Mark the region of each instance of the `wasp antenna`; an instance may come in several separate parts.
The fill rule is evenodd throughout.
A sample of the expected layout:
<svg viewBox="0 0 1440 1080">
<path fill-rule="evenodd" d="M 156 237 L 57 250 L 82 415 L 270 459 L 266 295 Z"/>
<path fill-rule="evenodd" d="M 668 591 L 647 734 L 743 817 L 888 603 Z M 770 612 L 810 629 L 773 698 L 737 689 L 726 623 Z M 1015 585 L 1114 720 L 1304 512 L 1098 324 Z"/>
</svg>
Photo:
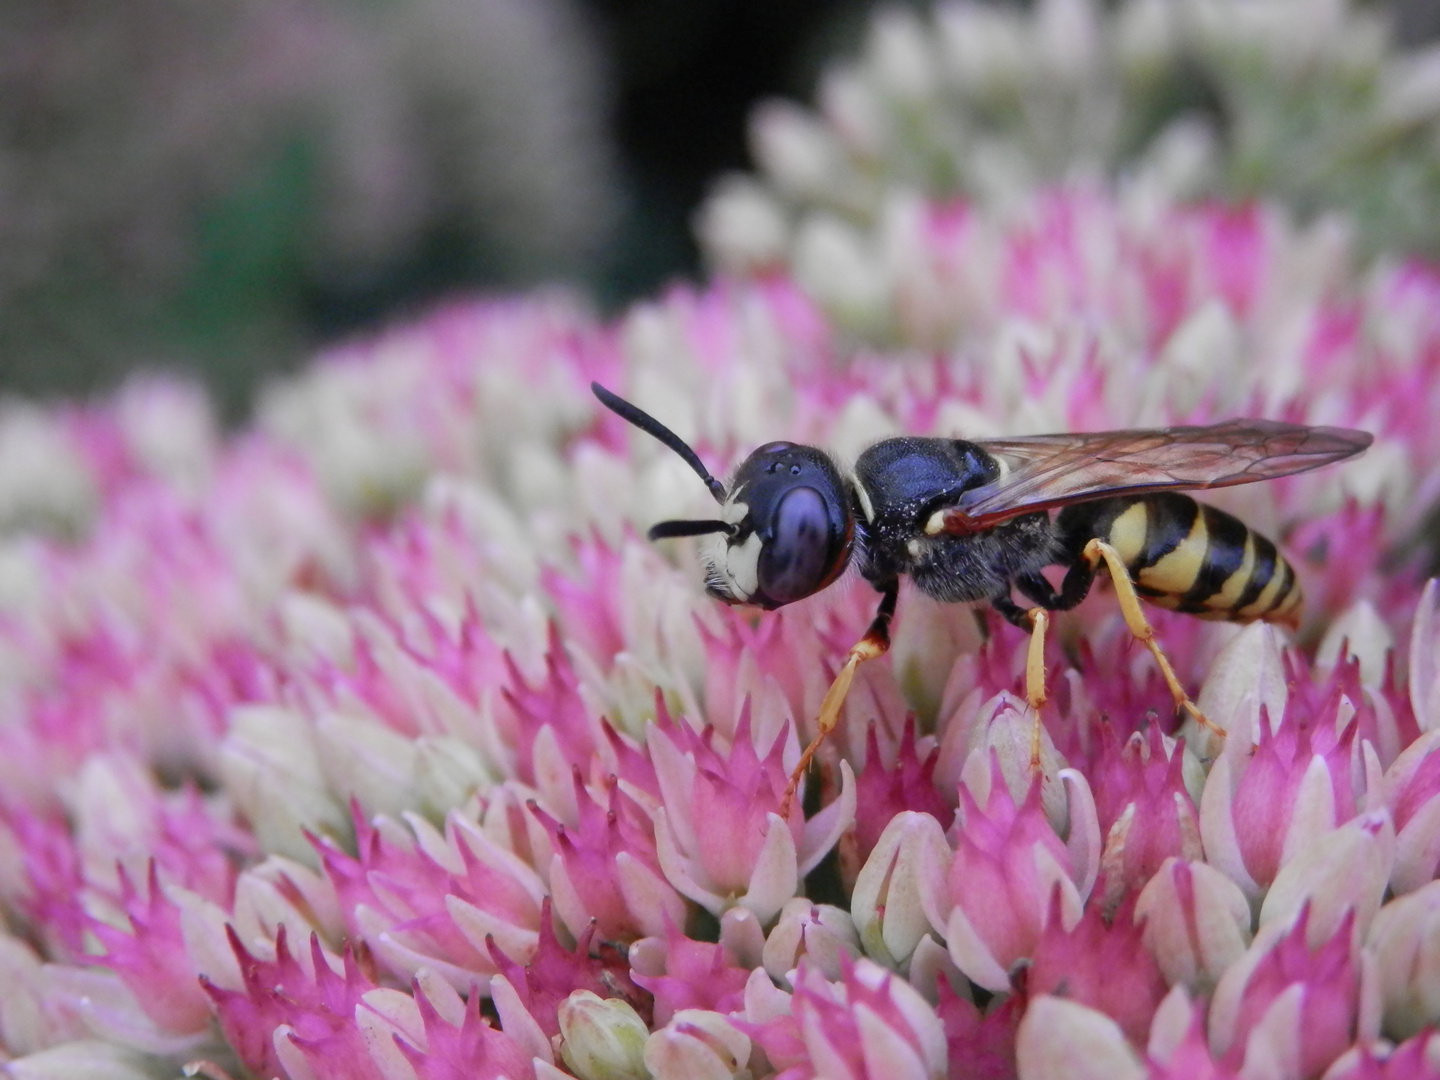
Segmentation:
<svg viewBox="0 0 1440 1080">
<path fill-rule="evenodd" d="M 717 502 L 724 504 L 726 493 L 724 486 L 710 474 L 693 450 L 681 439 L 661 423 L 637 407 L 616 395 L 596 382 L 592 382 L 591 389 L 598 400 L 618 416 L 657 439 L 680 456 L 704 481 Z M 730 525 L 723 523 L 704 522 L 700 524 L 718 524 L 720 528 L 707 528 L 702 532 L 732 531 Z M 697 535 L 698 533 L 669 533 L 668 535 Z M 651 539 L 655 538 L 653 529 Z"/>
<path fill-rule="evenodd" d="M 652 541 L 669 538 L 684 537 L 721 533 L 733 534 L 736 526 L 720 520 L 669 520 L 657 523 L 648 532 L 648 539 Z"/>
</svg>

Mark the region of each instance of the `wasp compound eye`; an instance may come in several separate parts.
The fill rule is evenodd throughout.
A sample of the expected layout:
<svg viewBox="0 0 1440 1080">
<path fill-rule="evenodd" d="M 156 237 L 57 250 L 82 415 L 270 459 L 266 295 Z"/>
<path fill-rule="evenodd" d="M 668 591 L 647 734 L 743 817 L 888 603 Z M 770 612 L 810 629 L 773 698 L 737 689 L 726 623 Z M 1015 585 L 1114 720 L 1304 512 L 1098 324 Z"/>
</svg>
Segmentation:
<svg viewBox="0 0 1440 1080">
<path fill-rule="evenodd" d="M 759 589 L 778 606 L 806 597 L 816 591 L 832 577 L 835 552 L 844 537 L 833 535 L 831 517 L 824 498 L 812 487 L 799 487 L 787 492 L 776 506 L 771 524 L 771 535 L 767 537 L 759 557 L 758 576 Z"/>
<path fill-rule="evenodd" d="M 745 513 L 725 552 L 724 575 L 736 586 L 728 594 L 747 602 L 773 609 L 816 593 L 840 575 L 850 559 L 854 537 L 854 522 L 849 491 L 833 462 L 819 449 L 778 441 L 758 448 L 739 468 L 731 488 L 731 502 Z"/>
</svg>

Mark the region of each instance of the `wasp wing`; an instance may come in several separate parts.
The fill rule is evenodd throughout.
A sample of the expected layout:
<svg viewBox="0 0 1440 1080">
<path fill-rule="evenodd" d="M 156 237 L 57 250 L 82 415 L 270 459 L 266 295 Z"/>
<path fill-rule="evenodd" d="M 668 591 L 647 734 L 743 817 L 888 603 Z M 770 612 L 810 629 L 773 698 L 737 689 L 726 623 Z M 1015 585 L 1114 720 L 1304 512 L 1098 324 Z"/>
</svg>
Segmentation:
<svg viewBox="0 0 1440 1080">
<path fill-rule="evenodd" d="M 999 460 L 1003 475 L 993 483 L 964 492 L 955 506 L 946 509 L 939 531 L 961 534 L 984 530 L 1018 515 L 1106 497 L 1169 490 L 1223 487 L 1270 479 L 1314 469 L 1356 455 L 1371 444 L 1373 436 L 1360 430 L 1308 426 L 1261 419 L 1236 419 L 1213 425 L 1033 436 L 981 441 L 976 444 Z"/>
</svg>

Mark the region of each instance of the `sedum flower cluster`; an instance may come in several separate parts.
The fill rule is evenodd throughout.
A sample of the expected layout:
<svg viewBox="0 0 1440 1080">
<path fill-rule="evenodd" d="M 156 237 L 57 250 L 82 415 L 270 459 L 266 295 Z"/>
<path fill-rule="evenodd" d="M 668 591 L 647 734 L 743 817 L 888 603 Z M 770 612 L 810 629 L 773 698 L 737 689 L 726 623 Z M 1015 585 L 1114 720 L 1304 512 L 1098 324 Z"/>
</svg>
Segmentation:
<svg viewBox="0 0 1440 1080">
<path fill-rule="evenodd" d="M 784 266 L 849 331 L 871 341 L 911 340 L 876 305 L 893 269 L 897 231 L 916 196 L 969 198 L 1000 210 L 1013 207 L 1039 186 L 1100 178 L 1139 184 L 1172 197 L 1277 198 L 1307 217 L 1342 210 L 1365 251 L 1440 252 L 1440 170 L 1440 47 L 1398 53 L 1379 12 L 1346 0 L 1119 0 L 1038 0 L 1034 5 L 1001 5 L 975 0 L 943 0 L 927 13 L 896 5 L 874 17 L 857 56 L 824 71 L 814 109 L 779 100 L 757 109 L 750 130 L 759 175 L 722 179 L 700 216 L 699 229 L 711 264 L 730 272 Z"/>
<path fill-rule="evenodd" d="M 409 1080 L 604 1078 L 1278 1077 L 1440 1077 L 1440 585 L 1425 582 L 1425 524 L 1440 484 L 1440 274 L 1413 263 L 1361 271 L 1332 227 L 1298 228 L 1268 205 L 1173 207 L 1139 189 L 1117 196 L 1074 186 L 1045 192 L 1002 214 L 966 203 L 913 201 L 896 220 L 887 311 L 935 347 L 859 353 L 801 285 L 783 273 L 674 291 L 607 324 L 560 295 L 456 306 L 329 354 L 264 400 L 253 427 L 222 438 L 199 395 L 167 383 L 134 382 L 109 402 L 0 415 L 0 1046 L 9 1078 Z M 1226 738 L 1180 725 L 1151 657 L 1131 640 L 1106 588 L 1056 622 L 1037 768 L 1023 687 L 1027 637 L 996 618 L 902 591 L 893 653 L 864 668 L 800 798 L 784 812 L 784 788 L 839 660 L 872 618 L 876 596 L 857 579 L 770 614 L 723 607 L 703 593 L 692 540 L 647 544 L 643 530 L 659 518 L 703 515 L 708 495 L 683 462 L 591 399 L 596 379 L 665 421 L 719 473 L 773 437 L 813 442 L 846 457 L 895 432 L 984 436 L 1265 416 L 1373 430 L 1374 448 L 1346 466 L 1224 492 L 1216 500 L 1283 544 L 1307 590 L 1299 633 L 1152 615 L 1181 679 Z"/>
</svg>

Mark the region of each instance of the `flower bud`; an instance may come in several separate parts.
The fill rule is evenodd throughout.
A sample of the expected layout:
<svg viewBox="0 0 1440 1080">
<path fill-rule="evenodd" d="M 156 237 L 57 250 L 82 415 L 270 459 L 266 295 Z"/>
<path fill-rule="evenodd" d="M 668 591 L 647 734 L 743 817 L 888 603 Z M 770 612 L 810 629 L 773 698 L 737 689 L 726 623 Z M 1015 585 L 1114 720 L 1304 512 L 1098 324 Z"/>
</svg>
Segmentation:
<svg viewBox="0 0 1440 1080">
<path fill-rule="evenodd" d="M 1409 658 L 1409 694 L 1417 725 L 1423 733 L 1440 727 L 1440 579 L 1432 578 L 1426 585 L 1417 608 L 1411 635 Z"/>
<path fill-rule="evenodd" d="M 643 1060 L 654 1080 L 730 1080 L 750 1076 L 746 1069 L 751 1053 L 751 1040 L 720 1013 L 697 1008 L 678 1011 L 665 1027 L 650 1036 L 644 1047 Z"/>
<path fill-rule="evenodd" d="M 784 259 L 789 238 L 788 224 L 779 205 L 769 191 L 749 178 L 731 176 L 721 180 L 700 210 L 696 228 L 703 246 L 719 269 L 729 273 L 741 274 L 778 264 Z"/>
<path fill-rule="evenodd" d="M 1050 915 L 1057 912 L 1067 930 L 1078 921 L 1089 884 L 1077 887 L 1072 857 L 1050 826 L 1042 810 L 1038 784 L 1032 785 L 1029 795 L 1018 806 L 999 774 L 999 764 L 983 811 L 966 785 L 960 788 L 962 804 L 955 831 L 957 845 L 944 892 L 939 900 L 927 900 L 927 914 L 935 931 L 945 939 L 954 962 L 972 981 L 990 991 L 1010 990 L 1010 972 L 1017 961 L 1031 956 Z M 1052 902 L 1058 889 L 1059 904 Z"/>
<path fill-rule="evenodd" d="M 1395 858 L 1395 833 L 1388 814 L 1383 811 L 1363 816 L 1309 842 L 1280 871 L 1267 894 L 1260 912 L 1259 924 L 1262 928 L 1275 923 L 1289 925 L 1308 907 L 1309 944 L 1316 946 L 1331 936 L 1352 913 L 1357 941 L 1363 937 L 1381 904 Z"/>
<path fill-rule="evenodd" d="M 859 874 L 851 897 L 851 914 L 866 954 L 885 966 L 897 969 L 906 963 L 919 942 L 930 930 L 923 897 L 926 891 L 943 895 L 952 855 L 939 822 L 931 815 L 907 811 L 895 816 L 887 826 Z"/>
<path fill-rule="evenodd" d="M 1116 1022 L 1100 1012 L 1059 997 L 1042 995 L 1031 1002 L 1019 1026 L 1016 1046 L 1018 1073 L 1022 1080 L 1144 1080 L 1146 1070 Z"/>
<path fill-rule="evenodd" d="M 867 329 L 883 325 L 887 317 L 888 282 L 864 235 L 834 215 L 814 213 L 802 221 L 796 236 L 793 259 L 795 276 L 804 289 L 846 326 Z"/>
<path fill-rule="evenodd" d="M 94 1039 L 64 1043 L 9 1062 L 5 1065 L 7 1080 L 163 1080 L 174 1076 L 174 1068 L 157 1059 L 115 1043 Z"/>
<path fill-rule="evenodd" d="M 1362 684 L 1369 686 L 1380 686 L 1384 680 L 1388 655 L 1393 652 L 1395 645 L 1393 635 L 1373 605 L 1367 600 L 1360 600 L 1331 623 L 1317 651 L 1315 663 L 1318 668 L 1332 668 L 1346 655 L 1359 659 Z"/>
<path fill-rule="evenodd" d="M 21 1056 L 44 1047 L 54 1040 L 52 1022 L 47 1019 L 41 978 L 42 962 L 30 946 L 7 933 L 0 933 L 0 1032 L 9 1051 Z"/>
<path fill-rule="evenodd" d="M 1281 632 L 1268 623 L 1254 622 L 1245 627 L 1221 649 L 1210 666 L 1211 671 L 1200 691 L 1197 705 L 1211 721 L 1229 733 L 1223 747 L 1233 754 L 1244 754 L 1259 738 L 1260 708 L 1264 706 L 1272 727 L 1282 718 L 1288 694 L 1281 645 Z M 1204 757 L 1210 736 L 1203 736 L 1196 741 L 1186 740 Z"/>
<path fill-rule="evenodd" d="M 39 527 L 62 532 L 80 533 L 98 508 L 99 492 L 78 446 L 56 415 L 38 407 L 8 402 L 0 410 L 0 531 Z"/>
<path fill-rule="evenodd" d="M 856 957 L 861 950 L 851 915 L 838 907 L 815 903 L 803 897 L 796 897 L 786 902 L 781 911 L 777 924 L 766 939 L 763 954 L 763 966 L 772 977 L 783 982 L 787 974 L 795 969 L 802 958 L 832 981 L 842 976 L 842 956 Z"/>
<path fill-rule="evenodd" d="M 559 1008 L 558 1017 L 562 1038 L 561 1055 L 565 1063 L 580 1080 L 648 1080 L 649 1074 L 642 1059 L 649 1033 L 643 1021 L 629 1004 L 619 999 L 603 999 L 591 991 L 581 989 L 569 995 Z"/>
<path fill-rule="evenodd" d="M 1032 712 L 1016 703 L 998 709 L 985 724 L 982 732 L 971 733 L 977 743 L 967 756 L 960 778 L 982 804 L 988 799 L 991 781 L 1001 777 L 1016 801 L 1023 800 L 1035 777 L 1032 761 L 1036 731 L 1036 720 Z M 1057 833 L 1064 835 L 1068 830 L 1069 818 L 1066 788 L 1059 781 L 1059 774 L 1067 765 L 1043 725 L 1040 729 L 1039 766 L 1041 801 L 1046 816 Z M 992 763 L 998 765 L 998 773 L 992 767 Z"/>
<path fill-rule="evenodd" d="M 1185 985 L 1197 994 L 1207 992 L 1230 965 L 1244 953 L 1250 939 L 1250 908 L 1242 891 L 1222 873 L 1205 863 L 1192 863 L 1172 858 L 1166 861 L 1140 894 L 1135 907 L 1135 921 L 1144 923 L 1144 942 L 1156 959 L 1168 983 Z"/>
<path fill-rule="evenodd" d="M 809 197 L 829 191 L 836 178 L 842 155 L 831 134 L 813 113 L 787 102 L 773 101 L 763 104 L 755 110 L 750 123 L 752 148 L 755 156 L 772 180 L 784 193 Z"/>
<path fill-rule="evenodd" d="M 1368 937 L 1368 946 L 1376 953 L 1385 1033 L 1396 1039 L 1407 1038 L 1440 1019 L 1440 881 L 1433 881 L 1423 887 L 1385 905 L 1373 921 Z"/>
<path fill-rule="evenodd" d="M 233 710 L 230 730 L 221 748 L 221 766 L 225 785 L 238 806 L 252 824 L 261 848 L 312 865 L 316 856 L 304 832 L 346 836 L 350 828 L 348 815 L 326 786 L 322 767 L 308 723 L 300 715 L 278 707 L 246 704 Z"/>
</svg>

